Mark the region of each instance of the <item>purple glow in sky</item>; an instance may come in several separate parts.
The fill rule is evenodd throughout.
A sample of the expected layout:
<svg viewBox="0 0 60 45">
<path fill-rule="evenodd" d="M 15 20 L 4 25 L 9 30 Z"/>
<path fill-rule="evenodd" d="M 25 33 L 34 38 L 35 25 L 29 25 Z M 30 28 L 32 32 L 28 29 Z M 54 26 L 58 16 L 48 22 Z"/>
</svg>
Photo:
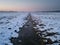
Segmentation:
<svg viewBox="0 0 60 45">
<path fill-rule="evenodd" d="M 60 0 L 0 0 L 0 10 L 4 11 L 7 10 L 20 11 L 36 11 L 49 10 L 60 10 Z"/>
</svg>

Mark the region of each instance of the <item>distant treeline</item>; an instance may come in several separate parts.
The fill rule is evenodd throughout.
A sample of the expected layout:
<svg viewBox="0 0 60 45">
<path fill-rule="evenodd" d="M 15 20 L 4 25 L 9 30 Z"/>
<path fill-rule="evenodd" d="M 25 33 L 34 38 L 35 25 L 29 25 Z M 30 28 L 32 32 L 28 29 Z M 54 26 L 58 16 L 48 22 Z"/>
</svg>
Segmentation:
<svg viewBox="0 0 60 45">
<path fill-rule="evenodd" d="M 0 11 L 0 13 L 11 13 L 14 12 L 12 13 L 21 12 L 35 12 L 33 13 L 38 12 L 60 12 L 60 10 L 55 10 L 57 11 Z"/>
<path fill-rule="evenodd" d="M 13 12 L 14 13 L 18 11 L 0 11 L 0 13 L 9 13 Z"/>
<path fill-rule="evenodd" d="M 60 11 L 41 11 L 44 12 L 60 12 Z"/>
<path fill-rule="evenodd" d="M 37 12 L 60 12 L 60 10 L 56 10 L 58 11 L 34 11 Z"/>
</svg>

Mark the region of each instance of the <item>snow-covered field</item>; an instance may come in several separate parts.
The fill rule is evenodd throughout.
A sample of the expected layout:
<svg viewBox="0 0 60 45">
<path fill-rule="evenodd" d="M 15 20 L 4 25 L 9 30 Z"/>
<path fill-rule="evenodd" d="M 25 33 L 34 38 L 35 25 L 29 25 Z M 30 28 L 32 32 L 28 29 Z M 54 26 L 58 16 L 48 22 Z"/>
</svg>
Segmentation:
<svg viewBox="0 0 60 45">
<path fill-rule="evenodd" d="M 53 27 L 51 28 L 55 28 L 54 29 L 49 31 L 48 29 L 48 32 L 56 32 L 60 34 L 60 13 L 33 13 L 31 14 L 37 18 L 35 19 L 42 20 L 40 21 L 46 25 L 45 29 Z M 60 40 L 60 36 L 59 35 L 53 35 L 55 36 L 50 36 L 46 37 L 49 38 L 53 41 L 58 40 L 56 41 Z M 55 43 L 57 44 L 51 44 L 54 45 L 59 45 L 59 43 Z"/>
<path fill-rule="evenodd" d="M 22 27 L 23 25 L 27 20 L 23 20 L 25 19 L 26 16 L 27 18 L 28 13 L 0 13 L 0 45 L 8 45 L 6 44 L 11 45 L 13 45 L 10 41 L 9 39 L 12 37 L 18 37 L 18 35 L 15 31 L 16 29 L 18 33 L 19 30 L 19 27 Z M 60 34 L 60 13 L 31 13 L 31 15 L 36 17 L 38 19 L 36 20 L 41 20 L 42 23 L 46 24 L 46 28 L 54 27 L 53 28 L 55 29 L 50 31 L 51 32 L 59 32 Z M 60 36 L 57 36 L 57 38 L 54 38 L 54 36 L 52 37 L 50 37 L 53 41 L 57 39 L 58 41 L 60 38 Z M 55 34 L 55 36 L 56 36 L 56 35 Z M 47 36 L 47 38 L 48 38 L 48 37 Z M 54 45 L 55 45 L 55 44 L 54 43 Z"/>
<path fill-rule="evenodd" d="M 11 45 L 13 44 L 9 42 L 11 41 L 9 39 L 12 37 L 17 37 L 18 35 L 15 31 L 16 29 L 18 33 L 19 29 L 19 27 L 20 27 L 24 26 L 22 25 L 27 21 L 23 19 L 27 16 L 27 13 L 0 13 L 0 45 L 8 45 L 6 44 Z"/>
</svg>

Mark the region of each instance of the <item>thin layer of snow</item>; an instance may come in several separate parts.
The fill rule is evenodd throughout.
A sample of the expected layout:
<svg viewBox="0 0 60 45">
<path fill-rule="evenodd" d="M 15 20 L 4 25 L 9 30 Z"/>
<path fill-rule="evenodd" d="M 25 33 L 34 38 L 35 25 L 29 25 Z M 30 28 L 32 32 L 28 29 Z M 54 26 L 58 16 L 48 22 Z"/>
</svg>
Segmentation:
<svg viewBox="0 0 60 45">
<path fill-rule="evenodd" d="M 22 27 L 23 25 L 23 23 L 24 25 L 27 20 L 24 20 L 27 15 L 27 13 L 0 13 L 0 45 L 6 45 L 4 44 L 13 45 L 10 41 L 9 39 L 12 37 L 18 37 L 18 35 L 15 31 L 16 29 L 17 33 L 19 31 L 19 27 Z M 35 16 L 36 21 L 37 19 L 39 23 L 42 23 L 46 25 L 45 29 L 50 28 L 51 27 L 55 29 L 53 30 L 47 31 L 50 32 L 59 32 L 60 34 L 60 13 L 32 13 L 33 21 Z M 51 41 L 58 40 L 60 39 L 60 36 L 59 35 L 55 35 L 51 37 L 47 37 L 47 38 L 51 38 L 53 40 Z M 54 44 L 52 45 L 58 45 L 58 43 Z M 36 26 L 41 29 L 38 25 Z M 35 26 L 34 28 L 36 28 Z M 42 28 L 42 30 L 43 30 L 43 29 Z M 57 36 L 57 37 L 56 38 L 56 36 Z"/>
<path fill-rule="evenodd" d="M 48 30 L 48 32 L 57 32 L 60 33 L 60 13 L 32 13 L 33 16 L 36 17 L 36 19 L 41 19 L 39 20 L 40 23 L 40 20 L 42 20 L 41 22 L 47 26 L 45 26 L 45 29 L 48 29 L 48 28 L 53 28 L 53 30 L 50 30 L 50 31 Z M 60 40 L 60 35 L 55 35 L 55 37 L 54 36 L 51 36 L 51 37 L 48 36 L 47 38 L 50 38 L 51 40 L 54 41 L 54 40 Z M 41 29 L 39 26 L 36 26 L 39 27 Z M 53 45 L 55 45 L 54 43 Z M 56 45 L 58 45 L 57 43 Z M 56 37 L 56 38 L 55 38 Z"/>
<path fill-rule="evenodd" d="M 1 13 L 0 16 L 0 24 L 1 22 L 0 27 L 0 45 L 3 45 L 8 44 L 9 45 L 13 45 L 10 41 L 9 39 L 12 37 L 18 37 L 18 33 L 16 33 L 15 30 L 18 32 L 19 31 L 19 27 L 20 27 L 24 26 L 22 25 L 27 21 L 23 19 L 26 17 L 27 17 L 27 13 Z"/>
</svg>

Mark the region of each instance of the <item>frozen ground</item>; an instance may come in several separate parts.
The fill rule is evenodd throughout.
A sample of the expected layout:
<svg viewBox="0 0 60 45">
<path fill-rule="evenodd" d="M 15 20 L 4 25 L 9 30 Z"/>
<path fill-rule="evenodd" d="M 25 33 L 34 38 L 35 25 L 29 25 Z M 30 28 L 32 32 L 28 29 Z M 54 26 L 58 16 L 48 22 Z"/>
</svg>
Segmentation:
<svg viewBox="0 0 60 45">
<path fill-rule="evenodd" d="M 25 19 L 26 16 L 27 18 L 27 13 L 0 13 L 0 45 L 8 45 L 6 44 L 11 45 L 13 45 L 10 41 L 9 39 L 12 37 L 18 37 L 18 35 L 15 31 L 16 29 L 17 33 L 19 31 L 19 27 L 22 27 L 23 25 L 27 20 L 23 20 Z M 32 13 L 31 12 L 32 16 L 36 17 L 37 20 L 39 21 L 39 19 L 42 23 L 46 24 L 46 27 L 44 28 L 48 28 L 53 27 L 55 29 L 48 32 L 59 32 L 60 34 L 60 13 Z M 49 37 L 54 41 L 55 40 L 59 40 L 60 36 L 54 35 L 58 37 L 56 38 L 55 39 L 53 35 L 53 37 Z M 48 37 L 47 36 L 47 38 L 48 38 Z M 55 45 L 55 44 L 54 43 L 54 45 Z"/>
<path fill-rule="evenodd" d="M 8 45 L 6 44 L 11 45 L 13 44 L 9 42 L 11 41 L 9 39 L 12 37 L 18 37 L 18 35 L 15 31 L 17 30 L 17 33 L 19 31 L 19 27 L 23 27 L 21 26 L 27 21 L 23 19 L 27 16 L 27 13 L 3 13 L 1 14 L 0 15 L 0 45 Z"/>
<path fill-rule="evenodd" d="M 55 28 L 54 29 L 47 32 L 58 32 L 60 35 L 60 13 L 33 13 L 31 14 L 37 18 L 35 19 L 41 20 L 42 23 L 46 25 L 45 29 L 53 27 L 51 28 Z M 60 40 L 60 36 L 59 35 L 55 35 L 53 36 L 49 37 L 51 36 L 46 37 L 49 38 L 53 41 L 58 40 Z M 52 45 L 58 45 L 58 43 L 54 44 Z M 38 15 L 38 16 L 37 17 L 37 15 Z"/>
</svg>

